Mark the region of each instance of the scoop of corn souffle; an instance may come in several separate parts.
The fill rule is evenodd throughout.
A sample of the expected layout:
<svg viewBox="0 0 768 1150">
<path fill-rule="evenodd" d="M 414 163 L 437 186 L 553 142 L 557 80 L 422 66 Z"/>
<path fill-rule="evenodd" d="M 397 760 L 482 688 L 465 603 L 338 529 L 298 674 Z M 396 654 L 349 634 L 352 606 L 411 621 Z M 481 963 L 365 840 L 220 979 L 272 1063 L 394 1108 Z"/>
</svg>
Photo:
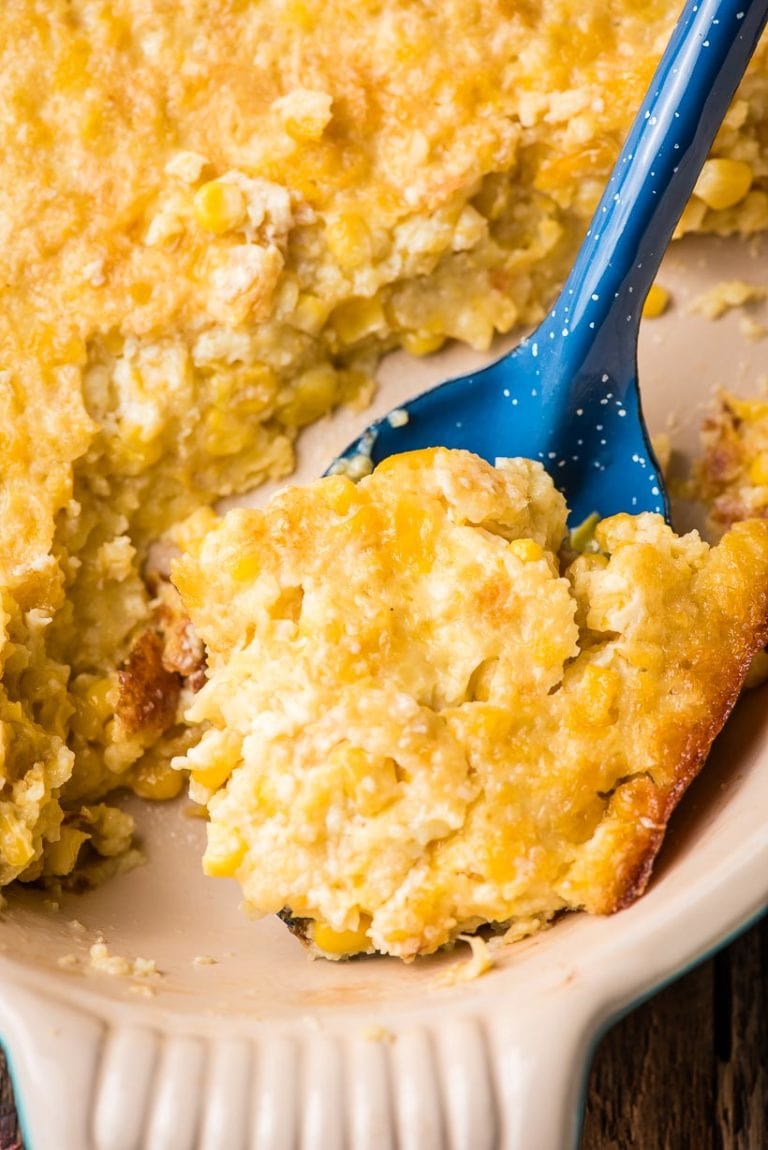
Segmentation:
<svg viewBox="0 0 768 1150">
<path fill-rule="evenodd" d="M 378 951 L 412 960 L 486 924 L 544 923 L 564 908 L 611 914 L 642 894 L 673 809 L 733 706 L 751 658 L 768 636 L 768 521 L 738 524 L 713 548 L 695 533 L 679 538 L 658 515 L 617 515 L 598 524 L 592 551 L 576 556 L 564 549 L 567 507 L 540 464 L 518 458 L 493 467 L 467 452 L 438 449 L 390 458 L 357 485 L 340 475 L 281 491 L 264 510 L 236 510 L 194 538 L 173 573 L 182 598 L 209 652 L 209 680 L 196 698 L 188 719 L 208 726 L 200 742 L 176 763 L 191 770 L 192 796 L 209 809 L 205 872 L 239 879 L 247 907 L 257 915 L 285 911 L 317 952 L 333 958 Z"/>
</svg>

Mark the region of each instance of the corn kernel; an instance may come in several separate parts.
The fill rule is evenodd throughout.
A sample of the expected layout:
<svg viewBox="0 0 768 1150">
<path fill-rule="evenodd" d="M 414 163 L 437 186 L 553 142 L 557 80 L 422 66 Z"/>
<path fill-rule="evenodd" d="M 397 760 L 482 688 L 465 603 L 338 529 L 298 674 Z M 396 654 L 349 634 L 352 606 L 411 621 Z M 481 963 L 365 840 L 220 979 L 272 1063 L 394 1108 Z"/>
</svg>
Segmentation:
<svg viewBox="0 0 768 1150">
<path fill-rule="evenodd" d="M 514 880 L 519 871 L 519 841 L 515 841 L 510 829 L 498 829 L 486 846 L 486 856 L 484 861 L 483 872 L 487 880 L 500 886 Z"/>
<path fill-rule="evenodd" d="M 319 333 L 326 321 L 331 309 L 330 303 L 310 293 L 302 293 L 289 319 L 291 325 L 308 334 L 315 335 Z"/>
<path fill-rule="evenodd" d="M 417 331 L 404 333 L 401 339 L 402 346 L 409 354 L 417 356 L 425 356 L 438 350 L 443 346 L 446 337 L 442 334 L 434 334 Z"/>
<path fill-rule="evenodd" d="M 375 298 L 353 298 L 339 305 L 335 310 L 333 316 L 333 325 L 338 335 L 344 344 L 350 344 L 358 341 L 371 334 L 379 332 L 387 326 L 380 299 Z"/>
<path fill-rule="evenodd" d="M 238 416 L 237 412 L 214 409 L 208 415 L 205 421 L 205 448 L 212 456 L 223 457 L 235 455 L 244 449 L 252 439 L 253 431 L 248 421 Z"/>
<path fill-rule="evenodd" d="M 99 738 L 105 723 L 114 715 L 115 701 L 115 684 L 109 676 L 101 678 L 82 675 L 74 685 L 75 713 L 73 720 L 73 728 L 85 740 L 95 740 Z"/>
<path fill-rule="evenodd" d="M 263 566 L 263 560 L 258 551 L 242 550 L 231 562 L 231 571 L 233 579 L 245 583 L 250 582 L 257 577 Z"/>
<path fill-rule="evenodd" d="M 751 188 L 754 173 L 750 165 L 742 161 L 719 158 L 706 160 L 694 189 L 694 194 L 710 208 L 720 210 L 733 206 L 743 200 Z"/>
<path fill-rule="evenodd" d="M 242 191 L 235 184 L 217 180 L 212 180 L 202 185 L 195 194 L 193 202 L 194 215 L 201 227 L 216 234 L 222 234 L 236 227 L 243 222 L 245 215 L 245 201 Z"/>
<path fill-rule="evenodd" d="M 668 306 L 670 298 L 669 292 L 659 284 L 653 283 L 649 291 L 642 309 L 642 317 L 646 319 L 659 317 L 665 312 Z"/>
<path fill-rule="evenodd" d="M 281 409 L 280 413 L 284 422 L 290 426 L 301 427 L 313 422 L 329 412 L 339 398 L 339 375 L 331 365 L 324 364 L 310 369 L 302 374 L 296 382 L 294 393 L 289 400 Z"/>
<path fill-rule="evenodd" d="M 351 270 L 367 262 L 371 256 L 371 239 L 369 230 L 364 220 L 354 212 L 345 212 L 327 222 L 325 230 L 326 243 L 331 254 L 343 270 Z"/>
<path fill-rule="evenodd" d="M 385 475 L 392 471 L 396 472 L 407 467 L 417 474 L 420 468 L 427 468 L 433 465 L 435 459 L 440 449 L 430 447 L 415 450 L 399 455 L 388 456 L 377 465 L 377 474 Z"/>
<path fill-rule="evenodd" d="M 673 240 L 700 228 L 706 215 L 707 205 L 696 196 L 692 196 L 685 208 L 673 233 Z"/>
<path fill-rule="evenodd" d="M 750 466 L 749 473 L 750 481 L 757 486 L 768 485 L 768 451 L 762 451 L 755 457 Z"/>
<path fill-rule="evenodd" d="M 399 790 L 398 769 L 394 759 L 375 756 L 358 747 L 343 742 L 329 752 L 327 760 L 329 771 L 335 780 L 334 787 L 339 793 L 343 792 L 354 801 L 356 811 L 364 817 L 373 817 L 392 802 Z"/>
<path fill-rule="evenodd" d="M 135 474 L 139 471 L 147 469 L 157 462 L 161 456 L 165 445 L 161 437 L 157 435 L 152 438 L 148 438 L 148 429 L 143 425 L 123 422 L 119 429 L 120 435 L 120 440 L 115 446 L 117 451 L 122 450 L 122 457 L 119 456 L 121 465 L 125 467 L 129 474 Z"/>
<path fill-rule="evenodd" d="M 181 766 L 191 768 L 190 796 L 197 802 L 205 802 L 210 797 L 210 793 L 224 784 L 240 761 L 241 741 L 234 733 L 220 730 L 210 730 L 199 744 L 189 750 L 185 758 L 181 759 L 176 758 L 171 761 L 172 768 L 177 769 Z"/>
<path fill-rule="evenodd" d="M 321 494 L 330 511 L 339 516 L 346 516 L 357 499 L 354 485 L 349 482 L 347 477 L 338 474 L 325 479 Z"/>
<path fill-rule="evenodd" d="M 532 562 L 537 561 L 543 558 L 544 554 L 543 548 L 533 539 L 528 538 L 526 539 L 518 539 L 512 540 L 509 544 L 509 548 L 512 553 L 523 562 Z"/>
<path fill-rule="evenodd" d="M 21 869 L 34 857 L 34 850 L 30 831 L 21 821 L 7 814 L 3 810 L 0 814 L 0 843 L 3 857 L 8 866 Z"/>
<path fill-rule="evenodd" d="M 88 704 L 98 717 L 103 721 L 113 714 L 115 705 L 115 684 L 110 676 L 98 678 L 89 684 L 86 691 L 86 700 Z"/>
<path fill-rule="evenodd" d="M 210 823 L 208 829 L 208 841 L 203 860 L 204 874 L 214 877 L 231 877 L 236 871 L 246 854 L 246 847 L 242 840 L 228 828 L 221 827 L 214 823 Z"/>
<path fill-rule="evenodd" d="M 234 763 L 227 761 L 219 761 L 207 767 L 196 769 L 191 772 L 191 777 L 195 784 L 204 787 L 212 792 L 219 789 L 227 781 L 233 770 Z"/>
<path fill-rule="evenodd" d="M 185 779 L 183 772 L 172 769 L 168 764 L 151 763 L 138 766 L 132 785 L 133 790 L 140 798 L 157 801 L 167 801 L 177 797 L 183 788 Z"/>
<path fill-rule="evenodd" d="M 338 371 L 338 376 L 341 384 L 340 401 L 350 405 L 355 411 L 364 411 L 370 403 L 376 389 L 374 380 L 369 371 L 356 368 L 348 368 Z"/>
<path fill-rule="evenodd" d="M 316 921 L 311 928 L 312 939 L 316 947 L 323 952 L 340 957 L 366 951 L 372 947 L 368 933 L 370 926 L 370 919 L 363 915 L 360 919 L 360 926 L 356 929 L 337 931 L 321 921 Z"/>
<path fill-rule="evenodd" d="M 64 876 L 70 874 L 74 869 L 81 846 L 91 837 L 85 832 L 70 826 L 62 826 L 60 833 L 60 837 L 58 841 L 48 845 L 45 854 L 45 874 L 55 876 Z"/>
<path fill-rule="evenodd" d="M 590 725 L 605 723 L 609 720 L 611 710 L 617 697 L 621 684 L 620 676 L 612 668 L 591 664 L 585 671 L 580 683 L 577 704 L 577 710 L 584 722 Z"/>
</svg>

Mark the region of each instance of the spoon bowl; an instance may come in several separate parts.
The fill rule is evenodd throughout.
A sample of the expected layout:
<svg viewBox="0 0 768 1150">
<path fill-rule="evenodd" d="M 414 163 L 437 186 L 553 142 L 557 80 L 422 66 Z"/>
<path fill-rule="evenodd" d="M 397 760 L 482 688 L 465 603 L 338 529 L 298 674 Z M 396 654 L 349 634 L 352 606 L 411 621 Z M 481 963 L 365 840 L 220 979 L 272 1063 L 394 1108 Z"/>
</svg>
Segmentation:
<svg viewBox="0 0 768 1150">
<path fill-rule="evenodd" d="M 523 456 L 541 461 L 566 497 L 574 524 L 593 514 L 656 512 L 669 518 L 669 506 L 662 475 L 643 419 L 638 383 L 637 346 L 642 307 L 678 221 L 694 187 L 715 136 L 758 41 L 768 15 L 768 0 L 688 0 L 618 159 L 565 286 L 543 323 L 510 353 L 482 370 L 442 383 L 370 425 L 334 462 L 328 471 L 360 475 L 391 454 L 435 446 L 467 449 L 492 462 L 499 457 Z"/>
<path fill-rule="evenodd" d="M 480 371 L 444 382 L 378 420 L 342 454 L 330 471 L 365 470 L 392 454 L 436 446 L 466 449 L 490 461 L 503 457 L 526 457 L 541 461 L 567 499 L 573 524 L 596 512 L 602 517 L 623 511 L 654 511 L 669 517 L 665 486 L 643 419 L 634 375 L 620 382 L 603 370 L 594 378 L 581 399 L 573 398 L 571 425 L 549 424 L 544 389 L 533 350 L 539 331 L 507 355 Z"/>
</svg>

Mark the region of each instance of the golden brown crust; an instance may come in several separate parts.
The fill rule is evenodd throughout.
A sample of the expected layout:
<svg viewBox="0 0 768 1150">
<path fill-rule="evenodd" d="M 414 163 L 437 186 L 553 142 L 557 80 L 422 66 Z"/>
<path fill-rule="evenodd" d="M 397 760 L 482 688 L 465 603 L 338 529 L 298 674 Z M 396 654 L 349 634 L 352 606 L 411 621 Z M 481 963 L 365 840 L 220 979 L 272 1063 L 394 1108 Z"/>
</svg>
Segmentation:
<svg viewBox="0 0 768 1150">
<path fill-rule="evenodd" d="M 649 835 L 647 841 L 639 843 L 635 856 L 629 862 L 630 873 L 623 879 L 623 890 L 620 896 L 604 913 L 611 913 L 626 908 L 644 893 L 650 879 L 655 859 L 662 845 L 669 821 L 687 789 L 702 769 L 714 741 L 723 728 L 739 698 L 746 676 L 753 658 L 768 642 L 768 598 L 765 609 L 765 623 L 754 631 L 754 636 L 743 657 L 722 686 L 721 698 L 706 721 L 688 737 L 686 752 L 678 759 L 677 779 L 664 796 L 659 795 L 661 809 L 658 815 L 658 825 Z"/>
<path fill-rule="evenodd" d="M 118 696 L 115 715 L 125 737 L 152 732 L 163 733 L 175 723 L 182 682 L 181 677 L 176 671 L 168 670 L 165 664 L 163 640 L 155 630 L 147 629 L 135 640 L 127 660 L 118 673 Z"/>
<path fill-rule="evenodd" d="M 637 805 L 636 815 L 650 820 L 646 834 L 639 836 L 632 850 L 625 853 L 621 865 L 616 897 L 597 909 L 602 913 L 611 913 L 631 905 L 647 888 L 655 858 L 662 844 L 669 820 L 688 787 L 703 766 L 712 744 L 724 726 L 738 699 L 752 660 L 768 641 L 768 592 L 763 578 L 756 577 L 747 606 L 746 616 L 739 633 L 726 637 L 738 654 L 728 658 L 721 645 L 722 637 L 706 634 L 692 636 L 692 651 L 701 662 L 707 680 L 713 689 L 708 711 L 684 733 L 672 728 L 662 754 L 670 762 L 675 764 L 674 777 L 668 787 L 658 787 L 649 780 L 645 802 Z M 733 551 L 738 551 L 740 544 L 760 538 L 761 525 L 749 522 L 735 525 L 731 535 L 725 538 L 721 552 L 730 546 Z M 716 603 L 717 580 L 709 591 Z M 723 564 L 725 577 L 729 583 L 727 564 Z M 732 594 L 733 588 L 728 585 L 727 592 Z"/>
</svg>

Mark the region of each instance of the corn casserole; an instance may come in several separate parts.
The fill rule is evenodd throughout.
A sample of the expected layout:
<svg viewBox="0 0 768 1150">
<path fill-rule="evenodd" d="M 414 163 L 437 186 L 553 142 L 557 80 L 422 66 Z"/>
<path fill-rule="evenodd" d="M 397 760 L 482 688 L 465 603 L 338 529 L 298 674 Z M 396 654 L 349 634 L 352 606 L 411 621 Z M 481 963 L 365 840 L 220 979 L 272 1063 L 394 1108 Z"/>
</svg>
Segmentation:
<svg viewBox="0 0 768 1150">
<path fill-rule="evenodd" d="M 200 0 L 5 0 L 0 45 L 0 285 L 0 669 L 0 736 L 4 788 L 0 805 L 0 881 L 66 877 L 78 865 L 121 857 L 130 839 L 130 820 L 104 799 L 120 785 L 148 798 L 171 798 L 184 782 L 167 764 L 196 738 L 181 717 L 202 673 L 201 651 L 166 581 L 147 577 L 147 548 L 176 522 L 201 506 L 291 472 L 297 430 L 344 402 L 366 402 L 379 355 L 394 345 L 424 355 L 452 337 L 486 349 L 495 333 L 540 318 L 573 253 L 678 10 L 671 0 L 530 4 L 522 0 L 342 4 L 332 0 L 225 0 L 213 6 Z M 768 223 L 768 71 L 761 47 L 726 120 L 679 229 L 754 232 Z"/>
<path fill-rule="evenodd" d="M 411 960 L 487 923 L 532 929 L 566 907 L 607 914 L 633 901 L 644 889 L 669 816 L 736 700 L 751 657 L 768 638 L 768 521 L 740 523 L 713 549 L 695 533 L 678 538 L 659 515 L 615 515 L 596 526 L 597 550 L 571 559 L 562 554 L 566 504 L 539 463 L 504 460 L 497 470 L 470 453 L 437 449 L 391 457 L 357 484 L 340 475 L 285 489 L 262 510 L 238 510 L 190 535 L 187 554 L 176 563 L 173 577 L 209 654 L 209 675 L 188 716 L 208 729 L 177 765 L 191 769 L 191 794 L 208 806 L 207 874 L 237 877 L 253 913 L 284 912 L 302 925 L 318 952 L 334 957 L 374 950 Z"/>
</svg>

